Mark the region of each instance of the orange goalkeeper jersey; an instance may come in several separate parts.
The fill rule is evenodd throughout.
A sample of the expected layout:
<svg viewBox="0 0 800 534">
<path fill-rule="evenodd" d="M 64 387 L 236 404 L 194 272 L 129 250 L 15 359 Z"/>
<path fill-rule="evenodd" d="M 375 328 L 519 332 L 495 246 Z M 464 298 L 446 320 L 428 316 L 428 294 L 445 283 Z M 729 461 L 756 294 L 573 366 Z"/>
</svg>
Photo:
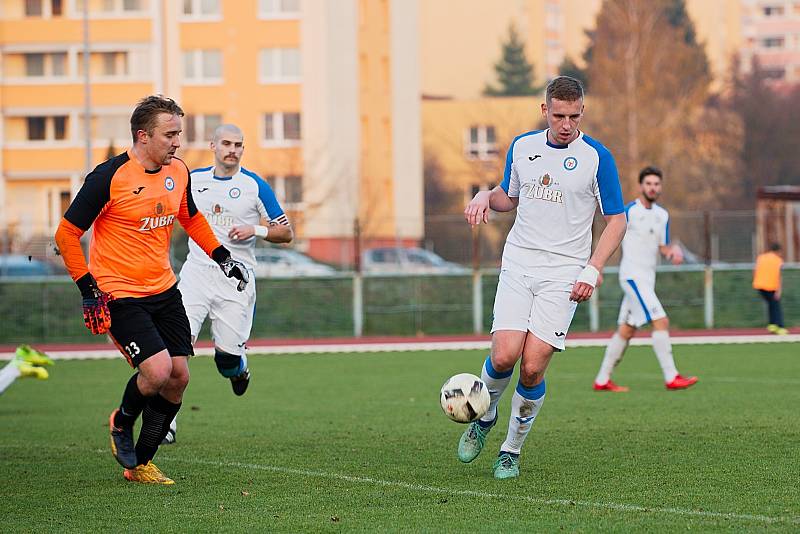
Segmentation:
<svg viewBox="0 0 800 534">
<path fill-rule="evenodd" d="M 129 150 L 100 164 L 86 178 L 85 182 L 65 214 L 56 233 L 56 240 L 70 275 L 76 281 L 90 271 L 100 289 L 117 297 L 141 297 L 162 293 L 177 282 L 169 260 L 170 241 L 175 219 L 179 221 L 189 234 L 209 255 L 220 245 L 204 217 L 197 209 L 191 195 L 189 170 L 181 159 L 173 158 L 171 163 L 155 171 L 147 171 Z M 88 267 L 80 245 L 80 236 L 93 225 L 94 229 L 91 237 Z"/>
</svg>

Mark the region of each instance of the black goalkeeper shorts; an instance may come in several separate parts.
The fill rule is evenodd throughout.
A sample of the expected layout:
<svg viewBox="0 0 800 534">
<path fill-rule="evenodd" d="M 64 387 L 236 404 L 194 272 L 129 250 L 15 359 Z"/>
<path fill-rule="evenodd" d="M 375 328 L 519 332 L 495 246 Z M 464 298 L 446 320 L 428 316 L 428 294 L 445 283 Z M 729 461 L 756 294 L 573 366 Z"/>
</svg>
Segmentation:
<svg viewBox="0 0 800 534">
<path fill-rule="evenodd" d="M 110 336 L 132 367 L 138 367 L 144 360 L 165 349 L 169 352 L 170 356 L 190 356 L 194 354 L 189 323 L 177 284 L 162 293 L 141 298 L 129 297 L 115 299 L 109 302 L 109 307 L 111 318 Z"/>
</svg>

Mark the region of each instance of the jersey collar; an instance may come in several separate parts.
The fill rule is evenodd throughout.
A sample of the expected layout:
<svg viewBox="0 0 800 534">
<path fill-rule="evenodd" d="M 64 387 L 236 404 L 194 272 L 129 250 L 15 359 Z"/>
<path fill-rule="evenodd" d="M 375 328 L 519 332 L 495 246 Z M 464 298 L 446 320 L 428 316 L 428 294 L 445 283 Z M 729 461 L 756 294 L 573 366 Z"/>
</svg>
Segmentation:
<svg viewBox="0 0 800 534">
<path fill-rule="evenodd" d="M 221 176 L 217 176 L 214 171 L 215 171 L 215 167 L 212 167 L 212 176 L 214 180 L 223 181 L 229 181 L 241 171 L 241 167 L 231 176 L 227 176 L 223 177 Z"/>
<path fill-rule="evenodd" d="M 562 145 L 560 144 L 551 143 L 549 139 L 549 133 L 550 129 L 549 128 L 545 130 L 545 137 L 547 146 L 557 149 L 564 149 L 569 148 L 570 145 L 582 137 L 583 135 L 582 131 L 578 130 L 578 135 L 571 143 Z"/>
</svg>

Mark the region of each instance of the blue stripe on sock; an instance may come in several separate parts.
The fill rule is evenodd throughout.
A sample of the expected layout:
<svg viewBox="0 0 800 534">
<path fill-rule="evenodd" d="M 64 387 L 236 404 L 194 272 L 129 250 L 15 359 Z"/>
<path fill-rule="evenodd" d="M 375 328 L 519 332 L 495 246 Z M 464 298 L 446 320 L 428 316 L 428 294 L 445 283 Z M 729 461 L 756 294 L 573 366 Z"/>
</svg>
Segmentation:
<svg viewBox="0 0 800 534">
<path fill-rule="evenodd" d="M 490 356 L 487 356 L 484 367 L 486 372 L 491 378 L 496 379 L 501 379 L 510 377 L 513 373 L 513 368 L 505 372 L 501 372 L 494 369 L 492 365 Z"/>
<path fill-rule="evenodd" d="M 517 393 L 518 393 L 523 397 L 530 400 L 537 400 L 541 398 L 545 395 L 546 389 L 545 382 L 544 380 L 537 385 L 530 388 L 525 387 L 521 382 L 518 382 L 516 389 Z"/>
</svg>

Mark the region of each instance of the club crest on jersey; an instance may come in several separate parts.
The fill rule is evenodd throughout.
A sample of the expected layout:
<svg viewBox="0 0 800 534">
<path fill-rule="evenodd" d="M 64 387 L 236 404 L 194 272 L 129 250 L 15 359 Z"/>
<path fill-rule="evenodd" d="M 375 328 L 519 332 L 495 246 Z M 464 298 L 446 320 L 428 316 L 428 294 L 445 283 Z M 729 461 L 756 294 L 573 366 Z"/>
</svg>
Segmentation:
<svg viewBox="0 0 800 534">
<path fill-rule="evenodd" d="M 140 219 L 140 223 L 139 231 L 148 231 L 163 227 L 172 225 L 174 220 L 174 215 L 164 215 L 165 208 L 160 202 L 156 204 L 154 209 L 156 216 L 144 217 Z"/>
<path fill-rule="evenodd" d="M 557 184 L 553 178 L 547 172 L 536 181 L 522 184 L 520 191 L 520 196 L 530 199 L 542 200 L 562 204 L 564 203 L 562 190 L 554 189 L 552 186 Z"/>
<path fill-rule="evenodd" d="M 576 158 L 571 156 L 565 159 L 563 163 L 564 169 L 569 171 L 573 170 L 577 167 L 578 163 Z"/>
<path fill-rule="evenodd" d="M 169 176 L 165 178 L 165 182 L 164 183 L 165 187 L 168 191 L 172 191 L 175 187 L 175 183 L 173 179 L 173 178 L 169 177 Z"/>
<path fill-rule="evenodd" d="M 229 190 L 229 196 L 234 199 L 239 198 L 241 194 L 241 190 L 239 188 L 235 187 Z"/>
</svg>

